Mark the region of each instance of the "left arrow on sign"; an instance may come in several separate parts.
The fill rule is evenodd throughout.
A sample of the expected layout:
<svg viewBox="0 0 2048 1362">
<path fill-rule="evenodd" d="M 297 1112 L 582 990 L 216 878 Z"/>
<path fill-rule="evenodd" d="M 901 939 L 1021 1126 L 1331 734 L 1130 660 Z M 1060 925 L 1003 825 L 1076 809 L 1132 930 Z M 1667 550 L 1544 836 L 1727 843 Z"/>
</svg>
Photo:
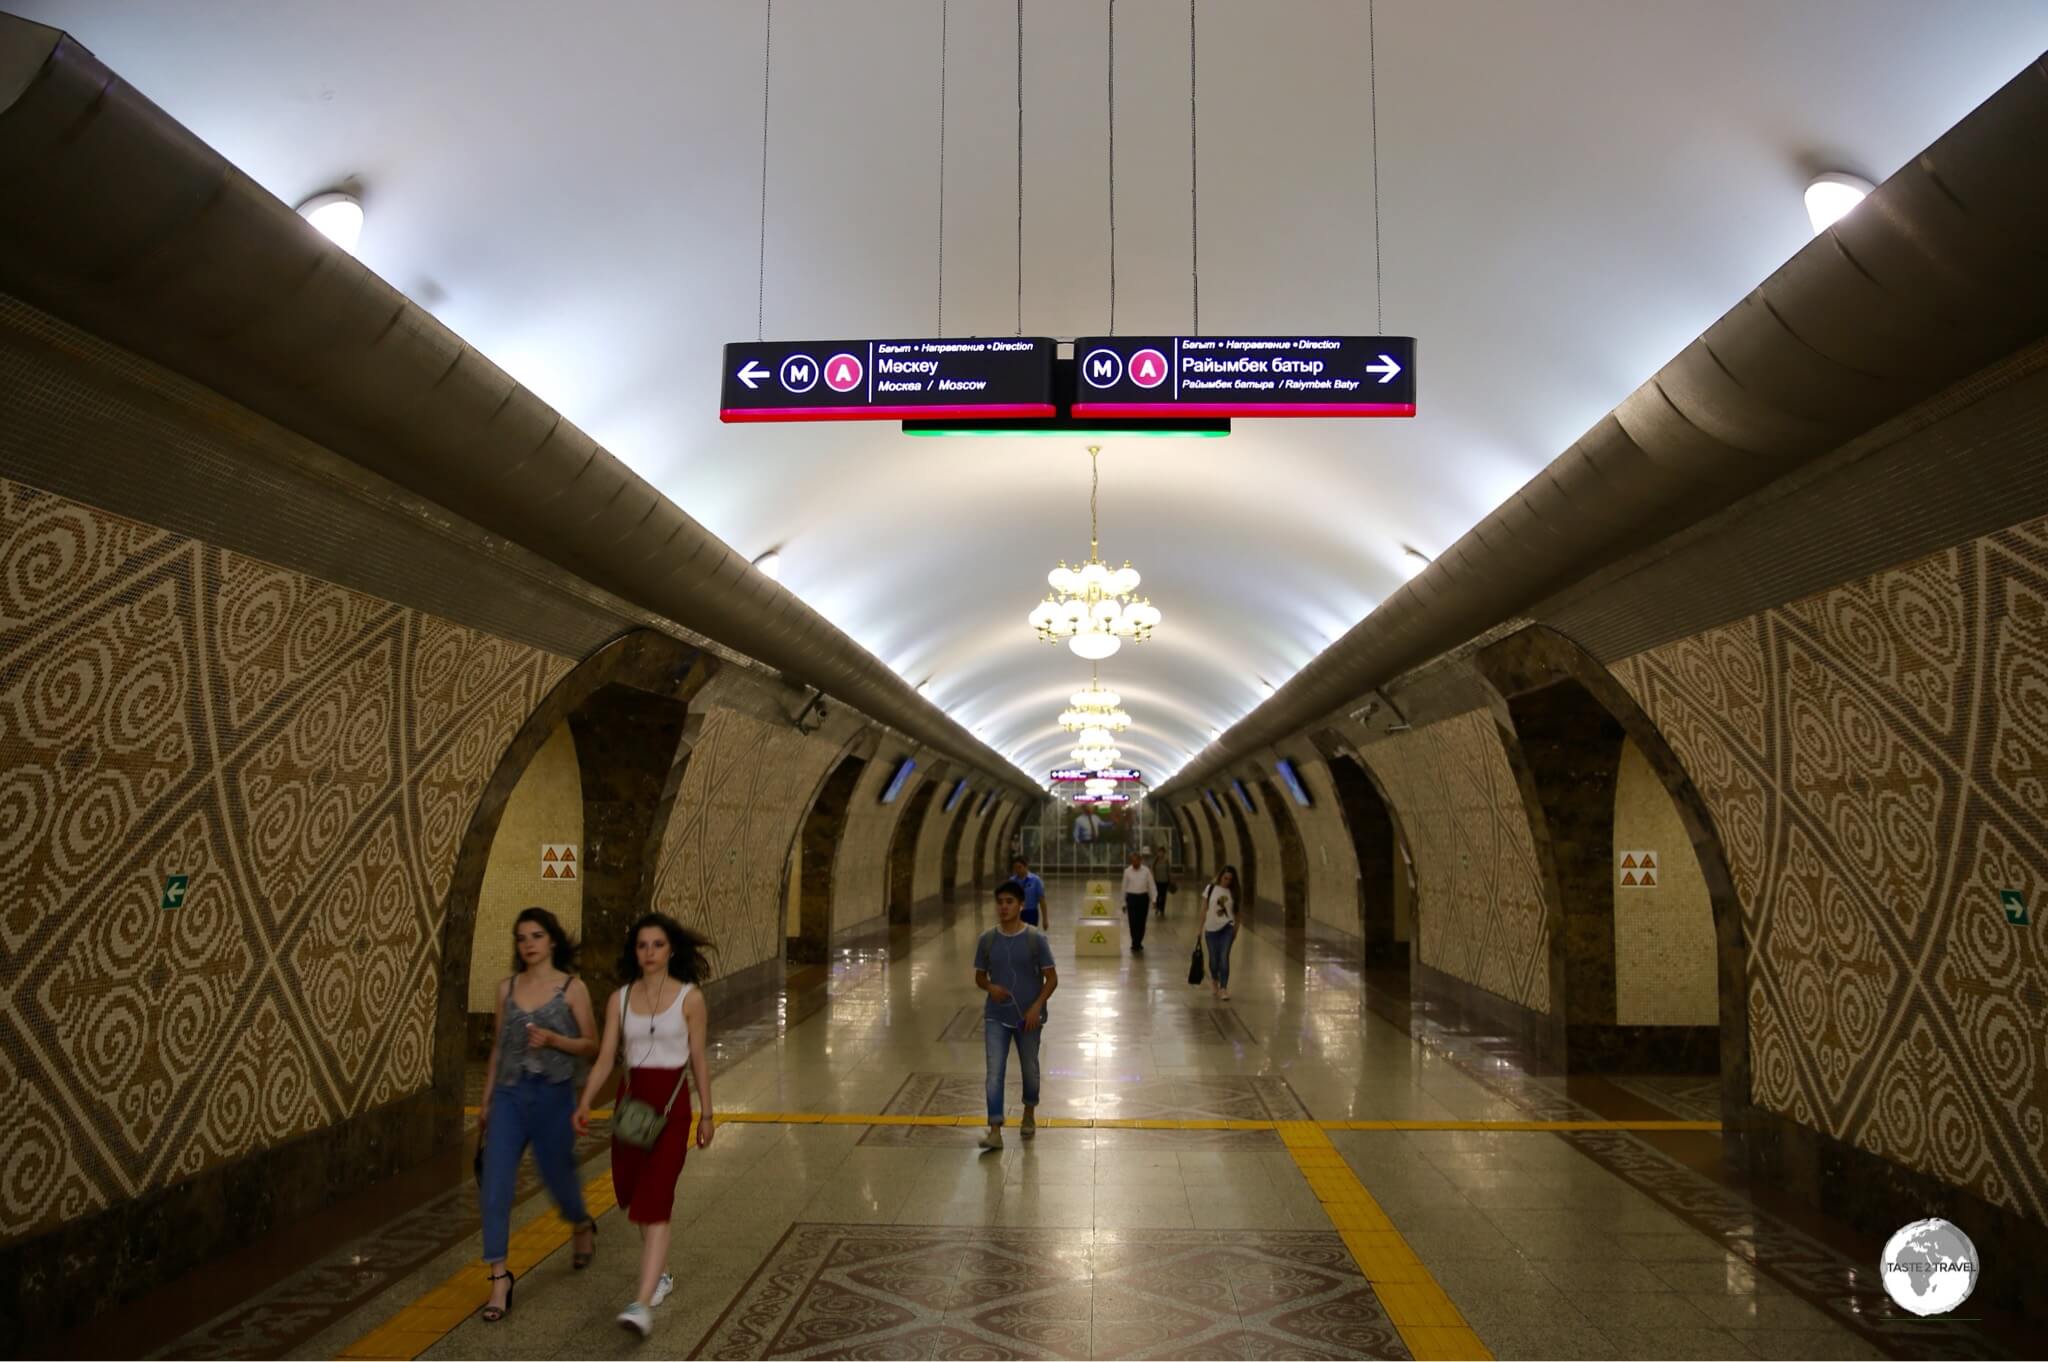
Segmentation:
<svg viewBox="0 0 2048 1362">
<path fill-rule="evenodd" d="M 1365 366 L 1368 373 L 1379 375 L 1378 382 L 1385 385 L 1402 372 L 1402 366 L 1389 355 L 1382 353 L 1378 356 L 1379 362 Z"/>
<path fill-rule="evenodd" d="M 770 371 L 759 365 L 758 361 L 750 360 L 737 373 L 736 377 L 750 390 L 755 390 L 760 380 L 768 377 Z"/>
</svg>

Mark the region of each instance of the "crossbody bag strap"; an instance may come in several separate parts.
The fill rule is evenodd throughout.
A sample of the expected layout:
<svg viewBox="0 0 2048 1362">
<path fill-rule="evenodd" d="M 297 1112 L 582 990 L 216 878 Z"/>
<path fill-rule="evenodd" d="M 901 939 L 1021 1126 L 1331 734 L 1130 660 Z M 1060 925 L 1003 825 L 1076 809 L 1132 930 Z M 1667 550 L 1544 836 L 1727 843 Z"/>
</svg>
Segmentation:
<svg viewBox="0 0 2048 1362">
<path fill-rule="evenodd" d="M 620 1052 L 621 1061 L 625 1070 L 625 1078 L 630 1091 L 630 1040 L 628 1026 L 630 1015 L 629 1007 L 630 985 L 621 990 L 621 1019 Z"/>
</svg>

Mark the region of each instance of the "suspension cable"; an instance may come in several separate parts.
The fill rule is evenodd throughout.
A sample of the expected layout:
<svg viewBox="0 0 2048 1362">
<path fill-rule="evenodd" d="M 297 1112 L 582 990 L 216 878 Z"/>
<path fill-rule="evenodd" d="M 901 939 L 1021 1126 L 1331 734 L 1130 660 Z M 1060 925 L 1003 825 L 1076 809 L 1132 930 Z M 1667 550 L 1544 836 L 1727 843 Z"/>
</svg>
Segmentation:
<svg viewBox="0 0 2048 1362">
<path fill-rule="evenodd" d="M 935 336 L 945 336 L 943 320 L 944 296 L 946 131 L 949 0 L 941 0 L 941 72 L 939 108 L 937 195 L 937 272 Z"/>
<path fill-rule="evenodd" d="M 1016 335 L 1022 335 L 1022 285 L 1024 206 L 1023 194 L 1024 172 L 1023 153 L 1024 149 L 1023 14 L 1023 0 L 1016 0 L 1015 13 L 1016 39 Z"/>
<path fill-rule="evenodd" d="M 1191 229 L 1192 334 L 1200 335 L 1199 222 L 1197 83 L 1197 29 L 1196 0 L 1189 0 L 1189 64 Z"/>
<path fill-rule="evenodd" d="M 1109 310 L 1108 335 L 1116 335 L 1117 260 L 1116 245 L 1116 169 L 1115 146 L 1116 120 L 1115 87 L 1115 20 L 1116 0 L 1107 0 L 1108 24 L 1107 63 L 1108 185 L 1109 275 Z"/>
<path fill-rule="evenodd" d="M 759 233 L 757 263 L 757 341 L 765 338 L 765 273 L 766 215 L 768 196 L 770 81 L 772 69 L 772 18 L 773 0 L 766 0 L 764 23 L 764 63 L 761 132 L 761 164 L 759 194 Z"/>
<path fill-rule="evenodd" d="M 1385 334 L 1384 316 L 1379 173 L 1379 158 L 1377 137 L 1375 0 L 1368 0 L 1369 98 L 1375 267 L 1376 334 Z"/>
</svg>

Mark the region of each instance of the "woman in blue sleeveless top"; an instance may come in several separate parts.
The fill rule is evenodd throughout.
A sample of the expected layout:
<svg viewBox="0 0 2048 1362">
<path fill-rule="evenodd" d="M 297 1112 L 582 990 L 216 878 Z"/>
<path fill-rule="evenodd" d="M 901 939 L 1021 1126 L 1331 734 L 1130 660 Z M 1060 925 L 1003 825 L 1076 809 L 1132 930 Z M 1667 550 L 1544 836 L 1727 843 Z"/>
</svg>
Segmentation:
<svg viewBox="0 0 2048 1362">
<path fill-rule="evenodd" d="M 588 1266 L 594 1252 L 596 1225 L 586 1212 L 578 1179 L 573 1124 L 577 1060 L 589 1058 L 598 1048 L 591 1000 L 584 982 L 572 974 L 576 947 L 553 914 L 537 906 L 523 910 L 515 920 L 513 973 L 498 984 L 495 1035 L 481 1109 L 483 1154 L 480 1193 L 484 1258 L 490 1270 L 492 1293 L 481 1314 L 486 1323 L 501 1320 L 511 1308 L 513 1278 L 506 1265 L 509 1248 L 509 1221 L 521 1157 L 530 1143 L 543 1181 L 564 1218 L 576 1227 L 572 1264 L 579 1269 Z"/>
</svg>

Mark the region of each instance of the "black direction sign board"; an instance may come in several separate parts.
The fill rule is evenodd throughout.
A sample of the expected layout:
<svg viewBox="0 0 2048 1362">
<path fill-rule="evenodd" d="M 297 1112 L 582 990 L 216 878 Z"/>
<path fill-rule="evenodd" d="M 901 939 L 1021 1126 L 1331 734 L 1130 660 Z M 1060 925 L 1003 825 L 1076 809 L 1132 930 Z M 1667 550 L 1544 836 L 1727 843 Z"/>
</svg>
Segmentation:
<svg viewBox="0 0 2048 1362">
<path fill-rule="evenodd" d="M 724 422 L 769 422 L 963 417 L 1048 418 L 1056 414 L 1053 383 L 1056 342 L 1047 338 L 931 339 L 729 343 L 724 348 L 720 417 Z"/>
<path fill-rule="evenodd" d="M 1194 417 L 1413 417 L 1416 413 L 1413 337 L 1306 337 L 1278 334 L 1246 337 L 1083 337 L 1075 342 L 1076 379 L 1072 416 L 1081 419 L 1179 415 Z"/>
</svg>

